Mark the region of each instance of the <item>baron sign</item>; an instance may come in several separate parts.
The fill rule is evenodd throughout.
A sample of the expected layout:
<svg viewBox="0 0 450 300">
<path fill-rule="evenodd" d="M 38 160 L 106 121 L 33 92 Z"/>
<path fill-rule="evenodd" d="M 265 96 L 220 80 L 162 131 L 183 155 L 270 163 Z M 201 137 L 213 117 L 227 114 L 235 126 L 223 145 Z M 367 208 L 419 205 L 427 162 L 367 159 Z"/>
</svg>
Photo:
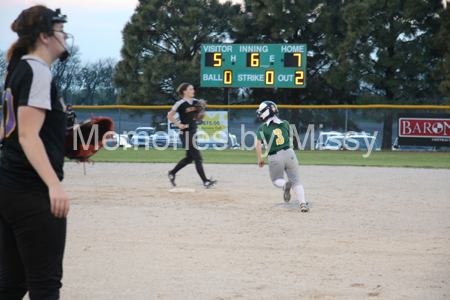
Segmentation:
<svg viewBox="0 0 450 300">
<path fill-rule="evenodd" d="M 399 132 L 399 136 L 412 137 L 437 137 L 448 138 L 450 133 L 450 119 L 409 118 L 400 118 L 399 121 L 400 128 Z"/>
<path fill-rule="evenodd" d="M 408 145 L 421 145 L 428 146 L 426 145 L 439 146 L 450 146 L 450 115 L 446 114 L 399 114 L 398 129 L 399 144 Z"/>
</svg>

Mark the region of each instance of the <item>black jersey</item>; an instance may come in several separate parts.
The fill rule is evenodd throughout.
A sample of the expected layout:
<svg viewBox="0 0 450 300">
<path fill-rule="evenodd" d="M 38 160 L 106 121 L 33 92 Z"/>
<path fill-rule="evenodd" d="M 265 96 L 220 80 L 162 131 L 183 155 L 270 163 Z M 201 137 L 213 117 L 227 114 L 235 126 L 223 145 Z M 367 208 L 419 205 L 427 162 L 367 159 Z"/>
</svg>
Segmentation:
<svg viewBox="0 0 450 300">
<path fill-rule="evenodd" d="M 188 126 L 189 127 L 185 130 L 192 130 L 197 128 L 197 122 L 194 117 L 194 115 L 196 111 L 197 99 L 193 98 L 192 99 L 192 103 L 190 103 L 187 99 L 183 98 L 181 100 L 177 101 L 174 105 L 172 109 L 178 112 L 180 117 L 181 123 Z"/>
<path fill-rule="evenodd" d="M 34 56 L 26 55 L 20 60 L 12 71 L 7 75 L 2 98 L 3 110 L 4 137 L 2 141 L 3 147 L 0 159 L 0 184 L 19 189 L 36 189 L 45 187 L 44 183 L 28 160 L 18 140 L 18 129 L 17 116 L 19 106 L 30 106 L 46 110 L 46 115 L 40 134 L 51 164 L 59 179 L 63 180 L 64 148 L 66 117 L 64 110 L 65 105 L 58 100 L 57 90 L 52 78 L 51 71 L 43 60 Z"/>
<path fill-rule="evenodd" d="M 67 127 L 71 127 L 74 126 L 76 117 L 77 117 L 75 112 L 73 111 L 69 111 L 71 112 L 67 112 L 67 121 L 66 125 Z"/>
</svg>

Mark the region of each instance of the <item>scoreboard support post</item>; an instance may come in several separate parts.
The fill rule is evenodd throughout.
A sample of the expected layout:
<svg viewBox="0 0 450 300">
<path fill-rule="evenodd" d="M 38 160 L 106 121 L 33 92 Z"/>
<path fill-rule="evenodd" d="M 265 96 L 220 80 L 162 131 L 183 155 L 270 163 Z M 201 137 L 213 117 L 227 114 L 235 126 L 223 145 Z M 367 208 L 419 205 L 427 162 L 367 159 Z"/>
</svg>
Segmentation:
<svg viewBox="0 0 450 300">
<path fill-rule="evenodd" d="M 231 89 L 227 87 L 225 88 L 224 89 L 224 97 L 223 104 L 225 105 L 229 105 L 230 90 Z M 230 117 L 230 110 L 231 109 L 227 108 L 227 111 L 228 121 Z"/>
<path fill-rule="evenodd" d="M 287 95 L 288 91 L 287 90 L 283 88 L 282 91 L 282 102 L 284 105 L 288 104 L 288 99 Z M 282 117 L 283 119 L 287 119 L 287 115 L 288 113 L 287 109 L 284 109 L 283 112 Z"/>
<path fill-rule="evenodd" d="M 225 87 L 227 88 L 224 88 L 223 104 L 224 105 L 229 105 L 229 88 Z"/>
</svg>

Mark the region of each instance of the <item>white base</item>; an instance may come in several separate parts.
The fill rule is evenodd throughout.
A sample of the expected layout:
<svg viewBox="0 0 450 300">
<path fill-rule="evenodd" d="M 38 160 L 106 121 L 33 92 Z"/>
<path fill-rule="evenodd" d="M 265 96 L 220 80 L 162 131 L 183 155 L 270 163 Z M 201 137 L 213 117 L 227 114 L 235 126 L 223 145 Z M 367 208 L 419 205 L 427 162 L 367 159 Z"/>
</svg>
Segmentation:
<svg viewBox="0 0 450 300">
<path fill-rule="evenodd" d="M 195 192 L 195 189 L 187 188 L 176 188 L 169 190 L 169 192 L 174 193 L 191 193 Z"/>
</svg>

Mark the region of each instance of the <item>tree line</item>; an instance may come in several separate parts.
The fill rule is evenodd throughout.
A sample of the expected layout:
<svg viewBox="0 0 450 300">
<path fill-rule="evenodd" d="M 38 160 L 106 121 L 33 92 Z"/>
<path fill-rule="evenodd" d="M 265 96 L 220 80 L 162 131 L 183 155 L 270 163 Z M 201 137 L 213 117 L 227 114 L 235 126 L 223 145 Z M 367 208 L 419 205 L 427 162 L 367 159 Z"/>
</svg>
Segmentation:
<svg viewBox="0 0 450 300">
<path fill-rule="evenodd" d="M 177 99 L 175 90 L 183 81 L 192 83 L 199 97 L 207 99 L 211 105 L 223 103 L 225 93 L 229 94 L 229 104 L 257 104 L 264 100 L 271 100 L 279 104 L 316 105 L 339 104 L 450 104 L 450 9 L 445 9 L 440 0 L 244 0 L 242 5 L 230 2 L 221 3 L 217 0 L 139 0 L 138 6 L 123 30 L 123 45 L 119 62 L 109 59 L 102 59 L 96 62 L 82 64 L 76 46 L 72 51 L 73 55 L 64 63 L 56 63 L 51 69 L 63 97 L 75 104 L 108 104 L 149 105 L 173 104 Z M 308 48 L 307 67 L 307 89 L 283 89 L 243 88 L 226 91 L 222 88 L 204 88 L 200 86 L 201 45 L 219 43 L 254 44 L 306 44 Z M 336 117 L 336 112 L 311 110 L 305 111 L 291 110 L 286 118 L 301 130 L 312 124 L 338 129 L 342 127 L 343 115 Z M 382 147 L 387 148 L 391 146 L 393 110 L 384 110 L 375 117 L 384 122 Z M 358 129 L 356 125 L 350 123 L 350 129 Z M 0 73 L 4 63 L 0 59 Z"/>
<path fill-rule="evenodd" d="M 117 101 L 118 89 L 113 86 L 113 78 L 117 62 L 111 58 L 102 59 L 92 62 L 81 62 L 81 57 L 79 47 L 75 46 L 68 49 L 71 54 L 68 59 L 63 62 L 56 61 L 51 68 L 54 81 L 59 91 L 59 95 L 64 98 L 65 102 L 75 105 L 114 105 Z M 5 74 L 7 65 L 6 56 L 6 52 L 0 50 L 0 75 L 2 79 Z M 0 87 L 3 88 L 3 79 Z"/>
</svg>

